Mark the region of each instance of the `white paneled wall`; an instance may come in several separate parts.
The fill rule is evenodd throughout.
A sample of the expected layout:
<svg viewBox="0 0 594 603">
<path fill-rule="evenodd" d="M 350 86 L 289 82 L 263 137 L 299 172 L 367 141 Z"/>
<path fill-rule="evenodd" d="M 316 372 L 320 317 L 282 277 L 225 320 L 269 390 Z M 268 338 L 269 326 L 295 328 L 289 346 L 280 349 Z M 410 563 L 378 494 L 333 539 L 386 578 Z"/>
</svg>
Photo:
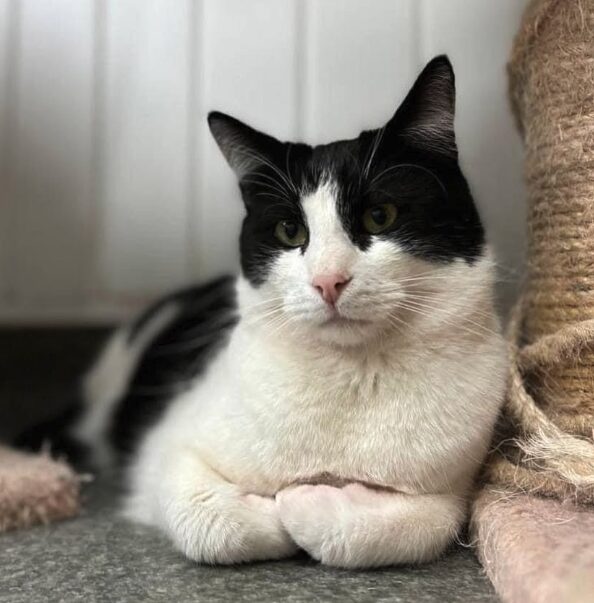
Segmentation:
<svg viewBox="0 0 594 603">
<path fill-rule="evenodd" d="M 455 65 L 458 87 L 457 127 L 461 157 L 507 276 L 521 264 L 524 207 L 521 180 L 521 147 L 507 107 L 505 63 L 524 2 L 515 0 L 187 0 L 0 0 L 0 321 L 110 320 L 127 315 L 159 293 L 193 280 L 237 268 L 237 236 L 242 210 L 233 178 L 209 136 L 204 119 L 208 110 L 221 109 L 283 138 L 298 138 L 313 143 L 354 136 L 362 127 L 377 127 L 389 118 L 424 63 L 435 54 L 447 52 Z"/>
<path fill-rule="evenodd" d="M 98 250 L 99 274 L 102 291 L 141 296 L 146 292 L 159 291 L 179 284 L 188 278 L 188 234 L 186 226 L 190 201 L 188 185 L 191 158 L 188 153 L 193 123 L 198 116 L 192 115 L 190 91 L 193 85 L 191 42 L 194 32 L 192 0 L 124 0 L 105 3 L 101 16 L 104 40 L 101 61 L 102 135 L 101 184 L 102 225 Z"/>
</svg>

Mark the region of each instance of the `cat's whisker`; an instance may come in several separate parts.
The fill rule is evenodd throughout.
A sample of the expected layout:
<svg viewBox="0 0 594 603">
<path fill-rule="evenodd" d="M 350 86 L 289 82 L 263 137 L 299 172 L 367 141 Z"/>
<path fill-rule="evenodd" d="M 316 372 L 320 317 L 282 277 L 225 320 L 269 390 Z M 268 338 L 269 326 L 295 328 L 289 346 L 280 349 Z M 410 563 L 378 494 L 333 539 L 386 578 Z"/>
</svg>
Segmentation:
<svg viewBox="0 0 594 603">
<path fill-rule="evenodd" d="M 182 341 L 174 344 L 161 344 L 155 347 L 155 355 L 162 356 L 166 355 L 186 352 L 199 349 L 206 346 L 206 345 L 215 341 L 220 338 L 220 331 L 217 330 L 199 337 L 195 337 L 186 341 Z"/>
<path fill-rule="evenodd" d="M 404 301 L 410 300 L 416 303 L 423 304 L 431 308 L 439 311 L 446 310 L 452 313 L 465 312 L 475 315 L 493 318 L 493 312 L 476 307 L 476 304 L 469 304 L 468 299 L 460 300 L 453 300 L 449 299 L 446 306 L 441 299 L 431 296 L 406 292 L 406 296 L 401 299 Z"/>
<path fill-rule="evenodd" d="M 492 318 L 493 314 L 489 311 L 481 310 L 480 308 L 470 307 L 467 301 L 448 300 L 447 310 L 451 312 L 462 312 L 466 311 L 476 315 Z M 424 303 L 430 307 L 439 310 L 445 309 L 440 300 L 432 296 L 423 295 L 406 292 L 403 301 L 411 300 L 420 303 Z"/>
<path fill-rule="evenodd" d="M 242 307 L 242 311 L 251 311 L 262 307 L 278 305 L 283 302 L 285 296 L 280 296 L 276 297 L 270 298 L 256 303 L 247 304 Z"/>
<path fill-rule="evenodd" d="M 262 154 L 250 148 L 238 144 L 235 149 L 247 157 L 268 167 L 276 174 L 280 177 L 290 191 L 292 191 L 295 195 L 299 196 L 299 191 L 288 175 L 284 174 L 275 164 Z"/>
<path fill-rule="evenodd" d="M 257 187 L 266 189 L 267 190 L 255 193 L 256 196 L 263 196 L 267 194 L 274 197 L 277 202 L 277 205 L 294 208 L 294 204 L 288 195 L 287 191 L 278 184 L 276 180 L 273 180 L 274 184 L 272 184 L 251 179 L 244 179 L 242 182 L 253 185 Z M 271 191 L 267 193 L 266 191 Z"/>
<path fill-rule="evenodd" d="M 440 314 L 440 324 L 460 329 L 479 337 L 485 337 L 486 334 L 498 336 L 498 333 L 466 317 L 462 318 L 457 316 L 457 320 L 444 320 L 448 316 L 452 316 L 452 314 Z M 411 311 L 430 319 L 434 319 L 439 308 L 416 304 L 416 302 L 398 303 L 399 307 L 405 310 Z M 465 323 L 469 323 L 479 328 L 479 331 L 467 327 Z"/>
<path fill-rule="evenodd" d="M 276 308 L 266 312 L 260 313 L 252 318 L 252 322 L 256 323 L 267 319 L 273 316 L 281 315 L 282 314 L 286 314 L 282 308 Z"/>
<path fill-rule="evenodd" d="M 286 316 L 285 320 L 280 322 L 278 325 L 269 332 L 269 336 L 273 336 L 277 334 L 283 328 L 291 323 L 296 321 L 296 317 L 289 315 L 287 316 Z"/>
<path fill-rule="evenodd" d="M 263 173 L 262 173 L 255 177 L 244 177 L 241 182 L 244 184 L 250 184 L 258 187 L 267 188 L 276 192 L 289 202 L 290 198 L 284 184 L 273 177 Z M 264 182 L 260 179 L 265 179 L 269 182 Z"/>
<path fill-rule="evenodd" d="M 393 278 L 396 284 L 400 283 L 413 281 L 420 280 L 447 280 L 451 282 L 455 280 L 455 275 L 435 273 L 437 272 L 433 270 L 425 272 L 403 277 L 395 276 Z"/>
<path fill-rule="evenodd" d="M 360 184 L 362 180 L 368 178 L 369 172 L 374 158 L 380 145 L 382 139 L 386 128 L 385 126 L 377 130 L 377 131 L 372 144 L 369 151 L 369 156 L 365 164 L 365 166 L 360 176 L 359 180 Z"/>
<path fill-rule="evenodd" d="M 441 321 L 439 324 L 445 327 L 451 327 L 455 328 L 458 332 L 465 332 L 476 337 L 480 339 L 485 337 L 485 333 L 478 331 L 468 327 L 462 323 L 457 323 L 446 321 Z M 417 308 L 412 307 L 408 306 L 402 306 L 403 310 L 409 311 L 419 315 L 425 318 L 432 318 L 432 315 Z"/>
<path fill-rule="evenodd" d="M 436 311 L 459 315 L 459 313 L 464 311 L 473 315 L 483 315 L 489 317 L 493 317 L 493 313 L 484 311 L 479 308 L 475 308 L 474 305 L 469 306 L 467 302 L 463 301 L 459 302 L 455 300 L 448 300 L 447 305 L 443 304 L 440 300 L 433 297 L 429 297 L 421 295 L 415 295 L 409 293 L 399 301 L 405 303 L 410 302 Z M 464 316 L 465 320 L 468 317 Z"/>
<path fill-rule="evenodd" d="M 263 187 L 265 186 L 272 187 L 280 191 L 286 192 L 285 186 L 283 182 L 279 180 L 275 177 L 265 173 L 258 173 L 250 176 L 246 176 L 241 180 L 242 184 L 252 184 Z"/>
</svg>

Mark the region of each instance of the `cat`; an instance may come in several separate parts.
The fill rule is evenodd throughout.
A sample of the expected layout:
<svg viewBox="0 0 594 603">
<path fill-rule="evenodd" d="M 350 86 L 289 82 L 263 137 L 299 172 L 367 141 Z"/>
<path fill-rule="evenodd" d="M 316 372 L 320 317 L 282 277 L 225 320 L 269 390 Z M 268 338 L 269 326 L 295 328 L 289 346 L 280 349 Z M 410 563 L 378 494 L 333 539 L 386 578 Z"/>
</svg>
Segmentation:
<svg viewBox="0 0 594 603">
<path fill-rule="evenodd" d="M 71 432 L 75 439 L 90 446 L 100 466 L 125 461 L 129 492 L 123 507 L 128 518 L 159 527 L 188 558 L 206 564 L 229 564 L 289 557 L 301 549 L 324 564 L 351 569 L 431 561 L 446 549 L 463 525 L 473 481 L 486 453 L 503 396 L 507 357 L 494 304 L 494 258 L 459 162 L 454 129 L 455 83 L 450 60 L 440 55 L 428 63 L 391 119 L 382 128 L 362 132 L 357 138 L 316 146 L 282 142 L 220 112 L 208 114 L 211 133 L 237 178 L 246 212 L 240 235 L 241 273 L 237 278 L 227 277 L 168 296 L 112 337 L 84 381 L 82 411 Z"/>
</svg>

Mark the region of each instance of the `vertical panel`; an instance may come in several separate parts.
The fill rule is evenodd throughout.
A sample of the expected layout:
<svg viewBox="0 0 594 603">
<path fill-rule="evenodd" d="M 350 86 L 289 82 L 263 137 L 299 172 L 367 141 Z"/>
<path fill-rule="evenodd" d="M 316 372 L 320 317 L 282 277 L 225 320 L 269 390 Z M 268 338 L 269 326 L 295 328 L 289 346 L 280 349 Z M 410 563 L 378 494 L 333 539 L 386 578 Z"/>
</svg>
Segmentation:
<svg viewBox="0 0 594 603">
<path fill-rule="evenodd" d="M 129 0 L 125 2 L 109 0 L 106 10 L 106 53 L 104 68 L 103 162 L 102 176 L 103 230 L 101 239 L 100 262 L 103 286 L 117 294 L 138 295 L 148 292 L 154 293 L 178 285 L 187 275 L 186 232 L 188 185 L 187 181 L 189 70 L 191 0 Z"/>
<path fill-rule="evenodd" d="M 442 52 L 449 53 L 456 72 L 457 92 L 457 109 L 456 126 L 461 159 L 500 261 L 509 268 L 504 271 L 504 278 L 510 278 L 509 269 L 515 270 L 522 265 L 525 225 L 525 198 L 522 181 L 522 148 L 511 117 L 507 95 L 507 79 L 505 67 L 525 1 L 511 0 L 481 0 L 473 4 L 473 10 L 469 10 L 466 0 L 450 0 L 447 4 L 437 0 L 424 0 L 423 23 L 425 28 L 424 49 L 425 59 Z M 513 295 L 513 283 L 503 289 L 508 300 Z"/>
<path fill-rule="evenodd" d="M 24 304 L 53 304 L 69 302 L 80 297 L 83 277 L 87 262 L 85 247 L 87 240 L 90 174 L 93 43 L 93 0 L 57 0 L 51 3 L 24 0 L 20 3 L 19 72 L 12 84 L 17 87 L 18 108 L 9 132 L 15 137 L 9 142 L 14 160 L 11 164 L 14 208 L 9 240 L 14 255 L 13 276 L 15 299 Z"/>
<path fill-rule="evenodd" d="M 297 97 L 295 72 L 296 24 L 296 12 L 299 3 L 291 0 L 205 0 L 201 26 L 204 33 L 201 75 L 203 79 L 202 110 L 197 117 L 198 139 L 203 160 L 198 176 L 198 192 L 195 216 L 196 258 L 199 272 L 203 277 L 236 268 L 239 224 L 243 210 L 234 177 L 212 140 L 206 126 L 206 112 L 215 109 L 227 112 L 281 138 L 294 137 L 297 129 Z"/>
<path fill-rule="evenodd" d="M 362 6 L 361 0 L 308 0 L 308 39 L 305 45 L 307 72 L 305 80 L 305 120 L 307 137 L 320 142 L 357 135 L 361 129 L 380 126 L 391 116 L 411 82 L 416 54 L 412 1 L 375 0 Z"/>
<path fill-rule="evenodd" d="M 11 108 L 14 104 L 10 102 L 10 92 L 9 83 L 12 88 L 10 73 L 14 73 L 14 58 L 11 53 L 12 41 L 18 31 L 16 20 L 17 6 L 13 0 L 0 0 L 0 305 L 5 305 L 9 303 L 10 291 L 9 279 L 10 255 L 12 251 L 8 244 L 8 233 L 10 229 L 10 216 L 13 205 L 8 185 L 9 173 L 9 155 L 10 151 L 9 138 L 9 124 Z"/>
</svg>

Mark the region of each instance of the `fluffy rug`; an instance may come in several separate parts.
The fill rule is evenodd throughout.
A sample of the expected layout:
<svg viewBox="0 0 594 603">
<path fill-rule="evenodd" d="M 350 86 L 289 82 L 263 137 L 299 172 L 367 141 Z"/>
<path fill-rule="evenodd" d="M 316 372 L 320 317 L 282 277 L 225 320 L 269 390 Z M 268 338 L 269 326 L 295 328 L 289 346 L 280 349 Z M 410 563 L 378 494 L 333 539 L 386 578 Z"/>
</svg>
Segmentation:
<svg viewBox="0 0 594 603">
<path fill-rule="evenodd" d="M 42 454 L 35 455 L 18 452 L 0 445 L 0 532 L 71 517 L 77 514 L 79 509 L 80 478 L 63 462 L 51 459 L 48 455 Z"/>
<path fill-rule="evenodd" d="M 497 591 L 504 601 L 530 603 L 592 603 L 594 599 L 594 514 L 586 508 L 543 498 L 520 494 L 507 494 L 485 489 L 475 504 L 473 522 L 473 531 L 480 544 L 478 550 L 480 560 Z"/>
</svg>

